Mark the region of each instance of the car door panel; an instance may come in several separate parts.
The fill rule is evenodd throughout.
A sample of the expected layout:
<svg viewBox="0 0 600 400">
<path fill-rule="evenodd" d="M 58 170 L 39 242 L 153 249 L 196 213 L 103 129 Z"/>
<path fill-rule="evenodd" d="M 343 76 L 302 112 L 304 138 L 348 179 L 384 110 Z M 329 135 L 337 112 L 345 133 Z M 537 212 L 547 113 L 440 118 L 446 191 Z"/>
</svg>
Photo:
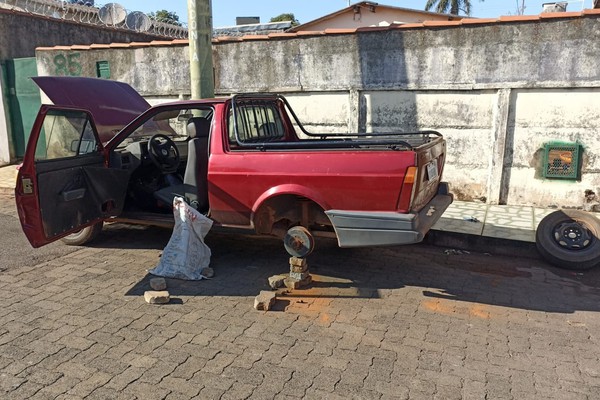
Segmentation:
<svg viewBox="0 0 600 400">
<path fill-rule="evenodd" d="M 23 230 L 33 247 L 39 247 L 107 218 L 121 214 L 131 171 L 107 167 L 106 153 L 102 147 L 91 114 L 85 110 L 52 106 L 42 106 L 33 128 L 22 165 L 19 172 L 15 193 L 18 211 Z"/>
<path fill-rule="evenodd" d="M 105 168 L 103 156 L 94 156 L 70 160 L 71 166 L 54 169 L 45 165 L 46 170 L 38 172 L 37 177 L 41 216 L 43 223 L 45 237 L 49 239 L 59 236 L 81 226 L 88 225 L 98 220 L 121 214 L 124 201 L 124 195 L 129 177 L 129 171 Z"/>
</svg>

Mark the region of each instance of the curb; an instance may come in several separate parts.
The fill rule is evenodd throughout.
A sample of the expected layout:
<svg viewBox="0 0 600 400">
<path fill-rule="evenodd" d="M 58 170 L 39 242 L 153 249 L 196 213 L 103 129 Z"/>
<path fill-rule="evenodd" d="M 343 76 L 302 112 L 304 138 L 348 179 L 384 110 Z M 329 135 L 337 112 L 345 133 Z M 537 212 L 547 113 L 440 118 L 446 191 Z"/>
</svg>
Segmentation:
<svg viewBox="0 0 600 400">
<path fill-rule="evenodd" d="M 440 231 L 430 230 L 423 242 L 434 246 L 455 248 L 465 250 L 481 253 L 488 253 L 498 255 L 536 259 L 543 260 L 537 251 L 535 243 L 529 242 L 482 236 L 465 234 L 453 232 Z"/>
</svg>

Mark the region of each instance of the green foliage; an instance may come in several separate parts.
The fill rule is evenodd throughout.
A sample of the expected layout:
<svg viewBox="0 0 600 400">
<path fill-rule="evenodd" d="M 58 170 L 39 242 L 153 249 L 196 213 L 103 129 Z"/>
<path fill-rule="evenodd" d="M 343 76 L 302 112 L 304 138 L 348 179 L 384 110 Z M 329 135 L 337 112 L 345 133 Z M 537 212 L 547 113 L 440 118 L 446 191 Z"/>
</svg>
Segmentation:
<svg viewBox="0 0 600 400">
<path fill-rule="evenodd" d="M 441 13 L 457 15 L 461 12 L 470 17 L 471 11 L 471 0 L 427 0 L 425 7 L 425 11 L 430 11 L 433 9 L 434 12 Z"/>
<path fill-rule="evenodd" d="M 300 24 L 300 22 L 296 19 L 294 14 L 292 13 L 283 13 L 270 19 L 270 22 L 276 22 L 291 21 L 292 26 L 296 26 Z"/>
<path fill-rule="evenodd" d="M 158 11 L 149 13 L 148 16 L 150 18 L 157 21 L 171 24 L 180 26 L 182 25 L 179 20 L 179 16 L 174 12 L 168 11 L 163 9 Z"/>
</svg>

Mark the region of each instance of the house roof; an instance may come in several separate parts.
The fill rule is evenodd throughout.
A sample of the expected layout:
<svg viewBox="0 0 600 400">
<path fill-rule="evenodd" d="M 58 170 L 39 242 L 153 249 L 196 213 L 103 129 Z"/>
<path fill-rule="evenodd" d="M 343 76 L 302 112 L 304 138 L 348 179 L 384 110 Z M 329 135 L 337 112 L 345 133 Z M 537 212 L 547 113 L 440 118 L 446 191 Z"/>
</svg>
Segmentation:
<svg viewBox="0 0 600 400">
<path fill-rule="evenodd" d="M 382 8 L 393 11 L 399 11 L 428 16 L 440 16 L 447 17 L 449 21 L 464 18 L 460 16 L 449 14 L 437 13 L 428 11 L 412 9 L 400 7 L 379 4 L 374 2 L 365 1 L 353 4 L 347 7 L 332 13 L 289 29 L 288 32 L 296 32 L 304 30 L 308 27 L 317 23 L 326 21 L 354 10 L 358 8 L 368 8 L 373 7 Z"/>
<path fill-rule="evenodd" d="M 354 34 L 364 32 L 403 30 L 455 28 L 461 26 L 482 26 L 512 23 L 537 22 L 560 19 L 568 19 L 588 17 L 596 18 L 600 17 L 600 9 L 588 9 L 578 12 L 566 12 L 544 13 L 538 15 L 510 16 L 503 16 L 496 18 L 465 18 L 453 21 L 426 21 L 422 23 L 396 24 L 380 27 L 364 27 L 349 29 L 327 29 L 323 31 L 302 31 L 290 33 L 273 33 L 266 35 L 227 36 L 213 38 L 212 43 L 216 44 L 232 42 L 242 42 L 289 39 L 295 38 L 333 35 Z M 66 46 L 40 47 L 35 50 L 43 51 L 48 50 L 85 50 L 119 48 L 130 48 L 160 46 L 187 46 L 189 43 L 187 39 L 178 39 L 170 41 L 161 41 L 122 43 L 100 44 Z"/>
</svg>

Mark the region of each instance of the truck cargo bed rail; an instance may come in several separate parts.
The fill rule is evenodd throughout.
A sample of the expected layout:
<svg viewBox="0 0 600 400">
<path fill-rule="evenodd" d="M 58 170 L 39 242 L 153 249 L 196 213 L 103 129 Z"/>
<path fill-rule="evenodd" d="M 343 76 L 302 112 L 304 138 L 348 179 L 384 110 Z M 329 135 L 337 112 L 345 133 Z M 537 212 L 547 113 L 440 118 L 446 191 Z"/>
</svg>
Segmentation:
<svg viewBox="0 0 600 400">
<path fill-rule="evenodd" d="M 274 149 L 360 149 L 378 147 L 384 147 L 393 150 L 411 150 L 436 138 L 442 136 L 438 131 L 428 130 L 408 132 L 380 132 L 358 133 L 312 133 L 306 130 L 284 96 L 277 94 L 253 93 L 251 94 L 240 94 L 232 96 L 232 104 L 235 138 L 238 146 L 245 148 L 254 148 L 262 150 Z M 301 139 L 293 141 L 281 141 L 281 136 L 268 135 L 250 140 L 241 138 L 238 123 L 248 124 L 244 116 L 238 114 L 238 107 L 262 107 L 281 102 L 292 117 L 296 125 L 309 139 Z"/>
</svg>

